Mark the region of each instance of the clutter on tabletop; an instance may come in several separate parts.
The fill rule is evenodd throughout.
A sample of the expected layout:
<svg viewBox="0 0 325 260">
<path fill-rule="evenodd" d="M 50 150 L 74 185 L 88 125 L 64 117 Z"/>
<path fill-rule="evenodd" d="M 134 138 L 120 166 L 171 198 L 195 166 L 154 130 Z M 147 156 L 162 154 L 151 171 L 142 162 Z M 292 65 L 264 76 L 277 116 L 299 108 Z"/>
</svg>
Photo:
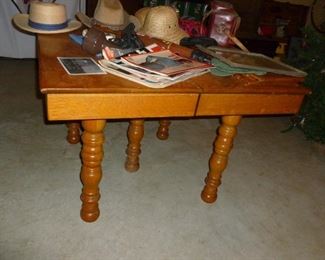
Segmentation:
<svg viewBox="0 0 325 260">
<path fill-rule="evenodd" d="M 169 50 L 163 50 L 157 52 L 141 54 L 135 54 L 121 57 L 121 59 L 124 63 L 150 71 L 155 73 L 159 75 L 168 76 L 176 75 L 181 73 L 195 69 L 207 68 L 211 68 L 211 65 L 180 56 L 174 53 Z"/>
<path fill-rule="evenodd" d="M 71 34 L 69 35 L 72 40 L 78 44 L 83 46 L 81 47 L 91 54 L 96 55 L 100 58 L 110 59 L 114 59 L 128 54 L 135 53 L 140 53 L 144 46 L 142 42 L 135 32 L 133 24 L 130 24 L 121 32 L 120 37 L 116 37 L 116 35 L 105 33 L 99 29 L 93 27 L 89 29 L 85 29 L 82 33 L 82 35 Z M 195 44 L 200 43 L 206 46 L 216 45 L 215 40 L 210 38 L 204 37 L 198 37 L 194 38 L 188 37 L 184 37 L 181 42 L 182 45 L 190 46 L 194 46 Z M 210 61 L 206 54 L 195 49 L 190 57 L 195 60 L 202 62 L 210 63 Z"/>
<path fill-rule="evenodd" d="M 146 2 L 144 8 L 142 8 L 135 13 L 136 18 L 139 20 L 141 28 L 138 32 L 140 34 L 170 42 L 175 44 L 179 44 L 185 46 L 191 46 L 197 44 L 205 46 L 216 45 L 224 46 L 224 47 L 237 45 L 242 50 L 248 51 L 246 47 L 241 43 L 239 39 L 235 36 L 240 24 L 240 17 L 234 9 L 232 4 L 227 2 L 212 0 L 208 9 L 205 4 L 203 12 L 200 8 L 202 4 L 184 2 L 185 6 L 183 12 L 179 12 L 178 7 L 183 5 L 176 1 L 170 6 L 167 5 L 170 1 Z M 188 31 L 192 29 L 182 27 L 182 19 L 186 19 L 189 8 L 192 4 L 197 5 L 202 12 L 202 19 L 199 33 L 194 33 Z M 160 3 L 165 5 L 156 5 Z"/>
<path fill-rule="evenodd" d="M 128 25 L 122 32 L 119 37 L 112 37 L 108 34 L 108 40 L 105 33 L 95 27 L 92 27 L 83 32 L 83 35 L 70 34 L 70 38 L 84 49 L 90 53 L 96 55 L 96 59 L 102 70 L 106 72 L 140 84 L 152 88 L 164 88 L 171 85 L 209 72 L 211 65 L 204 60 L 202 54 L 206 56 L 202 51 L 200 56 L 197 51 L 193 57 L 194 58 L 200 57 L 202 62 L 200 62 L 190 58 L 186 58 L 176 54 L 155 43 L 144 47 L 142 42 L 134 32 L 134 25 Z M 65 67 L 69 66 L 70 72 L 65 68 L 70 75 L 76 75 L 95 74 L 84 70 L 80 64 L 80 60 L 76 60 L 73 58 L 67 58 L 65 61 Z M 63 66 L 63 61 L 59 59 Z M 137 37 L 135 40 L 133 37 Z"/>
<path fill-rule="evenodd" d="M 76 43 L 82 46 L 84 50 L 93 55 L 97 55 L 103 53 L 110 58 L 116 58 L 133 52 L 144 47 L 143 43 L 136 34 L 134 30 L 134 24 L 130 23 L 121 33 L 121 37 L 117 37 L 114 35 L 105 33 L 95 27 L 92 27 L 83 31 L 82 35 L 70 34 L 70 38 Z"/>
<path fill-rule="evenodd" d="M 137 17 L 143 27 L 146 22 L 145 19 L 147 14 L 149 14 L 151 9 L 161 6 L 171 6 L 175 11 L 179 21 L 179 27 L 191 37 L 201 37 L 203 36 L 212 38 L 216 40 L 220 46 L 229 46 L 237 44 L 228 36 L 235 36 L 237 31 L 239 28 L 241 20 L 238 14 L 231 3 L 223 1 L 211 0 L 209 4 L 190 1 L 180 1 L 158 0 L 144 0 L 144 5 L 145 7 L 136 12 L 135 16 Z M 163 18 L 158 18 L 162 21 Z"/>
<path fill-rule="evenodd" d="M 99 63 L 105 71 L 109 73 L 140 84 L 152 88 L 164 88 L 183 81 L 205 74 L 210 71 L 207 69 L 201 69 L 183 73 L 175 77 L 159 77 L 159 75 L 154 75 L 147 72 L 142 73 L 136 69 L 133 70 L 123 63 L 118 65 L 118 61 L 98 60 Z"/>
<path fill-rule="evenodd" d="M 168 50 L 163 50 L 157 51 L 160 47 L 156 44 L 154 44 L 145 48 L 148 53 L 139 54 L 135 54 L 111 60 L 109 59 L 103 59 L 98 61 L 104 70 L 115 75 L 138 83 L 153 88 L 163 88 L 171 85 L 209 72 L 211 65 L 204 64 L 187 58 L 182 57 Z M 153 53 L 152 50 L 156 50 Z"/>
<path fill-rule="evenodd" d="M 147 70 L 142 77 L 157 84 L 157 75 L 148 77 L 148 70 L 159 70 L 149 72 L 162 75 L 163 71 L 171 73 L 163 76 L 170 77 L 174 74 L 178 74 L 178 78 L 184 80 L 189 77 L 189 70 L 195 75 L 208 71 L 212 63 L 215 68 L 211 71 L 216 75 L 223 76 L 246 73 L 261 75 L 270 72 L 293 76 L 305 76 L 305 73 L 278 61 L 268 59 L 259 54 L 249 53 L 245 46 L 237 39 L 235 35 L 240 23 L 240 18 L 230 3 L 212 0 L 208 9 L 208 5 L 176 1 L 172 6 L 160 5 L 152 7 L 146 6 L 136 12 L 135 16 L 129 15 L 124 9 L 119 0 L 99 0 L 92 18 L 77 12 L 77 18 L 89 29 L 83 30 L 82 35 L 74 34 L 69 34 L 70 39 L 98 59 L 106 60 L 105 66 L 110 65 L 110 69 L 119 67 L 113 61 L 117 59 L 128 64 L 128 69 L 124 64 L 124 71 L 130 72 L 135 67 Z M 13 17 L 14 24 L 21 29 L 29 32 L 50 34 L 68 32 L 78 29 L 82 23 L 74 20 L 68 21 L 66 14 L 66 7 L 62 4 L 38 1 L 32 1 L 30 5 L 29 14 L 18 14 Z M 168 43 L 168 47 L 172 44 L 195 48 L 188 55 L 191 59 L 183 58 L 182 63 L 174 57 L 161 55 L 169 52 L 161 46 L 156 45 L 154 50 L 145 46 L 138 35 L 144 35 L 161 40 Z M 201 15 L 200 29 L 196 28 L 196 33 L 187 20 L 189 14 L 193 15 L 194 10 L 199 10 L 200 14 L 195 14 L 196 18 Z M 236 53 L 226 50 L 220 51 L 220 46 L 234 46 L 234 44 L 247 53 Z M 76 69 L 81 61 L 65 60 L 67 64 Z M 134 59 L 140 59 L 146 57 L 140 64 L 131 64 Z M 199 67 L 194 67 L 195 61 L 206 65 Z M 162 83 L 160 78 L 158 84 L 166 86 L 169 82 Z M 183 72 L 177 69 L 184 68 Z M 198 9 L 193 8 L 194 4 Z M 183 29 L 186 23 L 186 30 Z M 104 29 L 108 29 L 109 33 Z"/>
</svg>

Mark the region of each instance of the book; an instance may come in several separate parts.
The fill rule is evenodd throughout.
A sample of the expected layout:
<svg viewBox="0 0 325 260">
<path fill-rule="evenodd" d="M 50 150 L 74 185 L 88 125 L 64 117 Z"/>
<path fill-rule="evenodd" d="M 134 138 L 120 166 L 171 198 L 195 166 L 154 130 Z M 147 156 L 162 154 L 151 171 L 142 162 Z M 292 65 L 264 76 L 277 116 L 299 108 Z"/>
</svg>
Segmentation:
<svg viewBox="0 0 325 260">
<path fill-rule="evenodd" d="M 102 74 L 106 74 L 106 73 L 98 64 L 95 60 L 89 57 L 57 57 L 59 62 L 65 70 L 69 75 L 85 75 Z"/>
<path fill-rule="evenodd" d="M 121 57 L 121 61 L 126 64 L 146 70 L 162 76 L 171 76 L 183 73 L 189 71 L 197 69 L 207 68 L 212 67 L 210 64 L 204 63 L 177 55 L 169 50 L 163 50 L 157 52 L 141 54 L 135 54 L 127 56 Z"/>
</svg>

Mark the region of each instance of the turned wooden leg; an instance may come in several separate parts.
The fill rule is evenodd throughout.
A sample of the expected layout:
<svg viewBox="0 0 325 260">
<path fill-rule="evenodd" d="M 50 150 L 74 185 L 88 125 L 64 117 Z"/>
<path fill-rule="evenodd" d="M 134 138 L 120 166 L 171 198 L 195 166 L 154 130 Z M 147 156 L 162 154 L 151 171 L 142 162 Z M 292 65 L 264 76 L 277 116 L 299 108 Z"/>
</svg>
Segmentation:
<svg viewBox="0 0 325 260">
<path fill-rule="evenodd" d="M 206 184 L 201 194 L 202 200 L 208 203 L 212 203 L 216 201 L 217 197 L 217 193 L 218 187 L 221 183 L 221 175 L 225 168 L 226 168 L 229 154 L 232 148 L 233 140 L 236 134 L 237 130 L 236 128 L 240 122 L 241 116 L 222 116 L 222 123 L 218 131 L 218 135 L 214 143 L 214 149 L 209 161 L 209 171 L 207 176 L 205 180 Z"/>
<path fill-rule="evenodd" d="M 128 142 L 127 151 L 126 149 L 127 156 L 125 164 L 125 169 L 130 172 L 134 172 L 138 170 L 139 168 L 139 156 L 141 152 L 141 141 L 144 135 L 144 120 L 142 119 L 137 119 L 135 120 L 130 120 L 128 131 Z"/>
<path fill-rule="evenodd" d="M 163 120 L 159 120 L 159 127 L 157 131 L 157 135 L 156 133 L 157 138 L 161 140 L 165 140 L 168 139 L 169 135 L 169 127 L 171 123 L 170 120 L 166 120 L 162 119 Z"/>
<path fill-rule="evenodd" d="M 81 197 L 82 205 L 80 214 L 82 219 L 87 222 L 93 222 L 98 218 L 100 213 L 98 205 L 98 202 L 100 198 L 99 188 L 99 184 L 102 175 L 101 162 L 103 158 L 103 151 L 104 135 L 103 131 L 105 127 L 106 120 L 88 120 L 81 122 L 84 129 L 82 136 L 82 142 L 83 144 L 81 154 L 82 164 L 81 175 L 81 179 L 83 186 Z"/>
<path fill-rule="evenodd" d="M 80 123 L 78 122 L 69 122 L 68 124 L 67 122 L 68 132 L 67 137 L 67 141 L 71 144 L 76 144 L 80 142 Z"/>
</svg>

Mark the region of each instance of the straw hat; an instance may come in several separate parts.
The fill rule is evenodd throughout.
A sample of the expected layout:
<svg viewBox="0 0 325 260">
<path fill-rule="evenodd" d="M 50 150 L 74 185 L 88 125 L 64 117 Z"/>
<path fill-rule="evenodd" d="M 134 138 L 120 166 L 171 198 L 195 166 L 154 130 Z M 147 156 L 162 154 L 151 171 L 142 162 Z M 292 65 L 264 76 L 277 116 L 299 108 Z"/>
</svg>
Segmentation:
<svg viewBox="0 0 325 260">
<path fill-rule="evenodd" d="M 78 29 L 81 25 L 81 23 L 75 20 L 71 21 L 68 21 L 67 16 L 66 7 L 62 4 L 44 2 L 34 1 L 36 2 L 31 2 L 29 15 L 27 14 L 18 14 L 13 17 L 13 21 L 17 26 L 23 30 L 35 33 L 51 34 L 69 32 Z"/>
<path fill-rule="evenodd" d="M 145 20 L 146 17 L 151 8 L 152 7 L 144 7 L 142 8 L 137 11 L 136 10 L 135 16 L 139 21 L 140 22 L 140 26 L 143 27 Z"/>
<path fill-rule="evenodd" d="M 190 36 L 186 32 L 179 27 L 178 18 L 177 14 L 175 9 L 169 6 L 159 6 L 155 7 L 151 7 L 149 11 L 146 10 L 142 11 L 144 13 L 139 12 L 141 9 L 136 13 L 142 15 L 147 12 L 147 14 L 144 20 L 144 23 L 139 33 L 147 35 L 150 37 L 156 38 L 171 42 L 179 45 L 181 39 Z"/>
<path fill-rule="evenodd" d="M 136 32 L 140 27 L 140 23 L 138 19 L 134 16 L 130 15 L 124 10 L 122 5 L 119 0 L 98 0 L 97 5 L 94 12 L 94 17 L 90 18 L 82 13 L 77 13 L 77 18 L 84 24 L 88 27 L 92 27 L 93 24 L 98 24 L 102 26 L 107 27 L 112 30 L 122 30 L 130 23 L 134 23 Z"/>
</svg>

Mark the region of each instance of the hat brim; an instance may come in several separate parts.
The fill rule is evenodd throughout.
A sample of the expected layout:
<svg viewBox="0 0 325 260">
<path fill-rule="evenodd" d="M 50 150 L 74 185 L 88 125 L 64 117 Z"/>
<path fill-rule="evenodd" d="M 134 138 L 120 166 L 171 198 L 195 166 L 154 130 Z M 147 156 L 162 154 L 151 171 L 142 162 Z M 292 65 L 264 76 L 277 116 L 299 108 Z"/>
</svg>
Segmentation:
<svg viewBox="0 0 325 260">
<path fill-rule="evenodd" d="M 78 12 L 77 11 L 76 16 L 80 21 L 80 22 L 89 28 L 90 28 L 94 25 L 97 24 L 103 27 L 107 27 L 107 28 L 112 30 L 115 31 L 123 30 L 129 23 L 133 23 L 135 27 L 134 31 L 135 29 L 136 33 L 140 28 L 141 27 L 140 22 L 138 18 L 132 15 L 130 15 L 126 12 L 124 10 L 125 21 L 127 21 L 123 24 L 119 25 L 115 25 L 105 24 L 98 21 L 94 18 L 91 18 L 84 14 L 80 12 Z"/>
<path fill-rule="evenodd" d="M 27 14 L 17 14 L 13 17 L 13 21 L 16 26 L 25 31 L 42 34 L 53 34 L 69 32 L 77 29 L 81 27 L 82 24 L 78 21 L 74 20 L 69 21 L 67 27 L 59 30 L 50 30 L 52 31 L 46 30 L 42 30 L 36 29 L 28 25 L 29 15 Z"/>
<path fill-rule="evenodd" d="M 180 28 L 172 34 L 168 35 L 164 40 L 177 44 L 180 44 L 180 40 L 184 38 L 184 37 L 188 37 L 190 35 Z"/>
<path fill-rule="evenodd" d="M 188 33 L 187 33 L 183 30 L 181 28 L 177 28 L 179 29 L 173 33 L 173 34 L 162 37 L 158 37 L 157 35 L 151 35 L 146 32 L 143 27 L 137 32 L 140 35 L 146 35 L 150 37 L 159 39 L 161 40 L 170 42 L 176 44 L 180 45 L 180 40 L 184 38 L 185 37 L 189 37 Z"/>
<path fill-rule="evenodd" d="M 140 22 L 135 16 L 131 15 L 129 15 L 125 10 L 123 15 L 125 16 L 124 21 L 125 21 L 124 24 L 115 25 L 111 24 L 105 24 L 96 20 L 97 19 L 93 18 L 91 19 L 95 20 L 95 25 L 96 23 L 104 27 L 106 27 L 114 31 L 119 31 L 124 29 L 131 23 L 133 23 L 135 27 L 135 29 L 133 30 L 137 32 L 140 28 L 141 27 Z"/>
</svg>

